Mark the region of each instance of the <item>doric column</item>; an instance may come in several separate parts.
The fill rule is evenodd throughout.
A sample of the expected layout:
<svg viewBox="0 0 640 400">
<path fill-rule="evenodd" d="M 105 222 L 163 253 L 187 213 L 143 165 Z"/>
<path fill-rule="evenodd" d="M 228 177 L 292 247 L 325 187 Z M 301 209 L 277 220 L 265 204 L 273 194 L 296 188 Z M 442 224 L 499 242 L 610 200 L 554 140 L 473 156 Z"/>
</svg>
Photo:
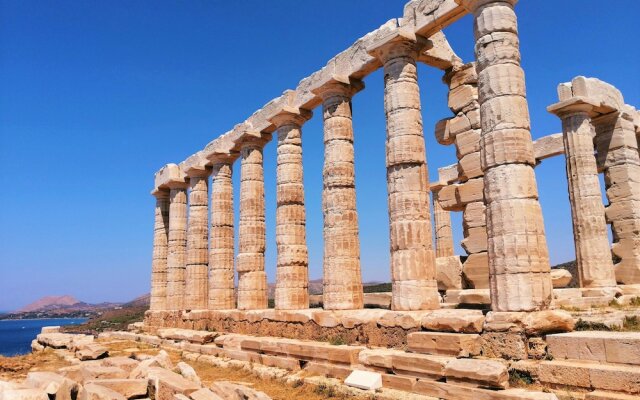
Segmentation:
<svg viewBox="0 0 640 400">
<path fill-rule="evenodd" d="M 277 151 L 277 200 L 276 225 L 277 263 L 275 297 L 275 308 L 289 310 L 309 308 L 308 279 L 308 251 L 306 241 L 306 224 L 303 177 L 302 150 L 302 134 L 301 127 L 307 119 L 311 117 L 311 113 L 303 110 L 296 112 L 283 110 L 271 119 L 277 129 L 278 146 Z"/>
<path fill-rule="evenodd" d="M 170 186 L 169 231 L 168 238 L 167 273 L 167 309 L 172 310 L 184 310 L 185 284 L 186 254 L 187 240 L 187 191 L 188 183 L 172 182 Z"/>
<path fill-rule="evenodd" d="M 450 212 L 443 209 L 438 199 L 439 189 L 432 190 L 432 197 L 434 214 L 435 232 L 435 238 L 436 258 L 454 256 L 454 248 Z"/>
<path fill-rule="evenodd" d="M 189 197 L 189 206 L 187 237 L 187 254 L 185 283 L 185 309 L 192 310 L 200 310 L 207 309 L 208 291 L 208 177 L 211 172 L 209 168 L 186 170 L 189 177 L 190 186 Z"/>
<path fill-rule="evenodd" d="M 594 119 L 597 135 L 597 144 L 598 160 L 604 172 L 606 193 L 609 203 L 605 210 L 607 221 L 611 223 L 613 238 L 613 254 L 617 257 L 614 265 L 616 280 L 623 284 L 640 284 L 640 156 L 638 150 L 638 141 L 634 131 L 634 126 L 624 113 L 615 112 L 610 114 Z"/>
<path fill-rule="evenodd" d="M 593 138 L 595 134 L 590 115 L 593 111 L 594 106 L 578 98 L 552 105 L 549 110 L 561 118 L 562 123 L 567 175 L 572 216 L 576 261 L 580 286 L 590 288 L 615 286 L 616 282 L 606 225 L 605 214 L 594 149 Z"/>
<path fill-rule="evenodd" d="M 156 199 L 153 246 L 152 272 L 151 283 L 150 309 L 154 311 L 167 309 L 167 264 L 168 242 L 169 216 L 169 190 L 157 189 L 152 193 Z"/>
<path fill-rule="evenodd" d="M 264 257 L 266 245 L 265 229 L 265 209 L 263 159 L 263 151 L 264 141 L 257 139 L 253 140 L 249 139 L 241 144 L 241 172 L 240 205 L 239 236 L 239 251 L 237 261 L 238 282 L 237 305 L 239 309 L 264 309 L 268 307 L 267 296 L 267 282 Z"/>
<path fill-rule="evenodd" d="M 211 199 L 211 223 L 209 257 L 209 279 L 208 308 L 214 310 L 235 309 L 234 270 L 234 217 L 232 171 L 233 158 L 213 161 Z"/>
<path fill-rule="evenodd" d="M 433 248 L 427 165 L 421 113 L 419 87 L 417 81 L 416 58 L 421 47 L 414 35 L 398 33 L 392 39 L 367 50 L 378 57 L 384 66 L 384 101 L 387 124 L 386 157 L 388 198 L 390 230 L 392 292 L 392 310 L 417 310 L 439 308 L 439 298 L 436 279 L 435 253 Z"/>
<path fill-rule="evenodd" d="M 535 161 L 532 144 L 523 70 L 520 65 L 519 43 L 516 17 L 513 7 L 517 0 L 456 0 L 474 13 L 475 50 L 477 63 L 481 127 L 481 161 L 484 174 L 491 298 L 493 311 L 524 311 L 546 309 L 550 303 L 552 290 L 548 252 L 541 209 L 538 199 L 537 185 L 533 168 Z"/>
<path fill-rule="evenodd" d="M 363 294 L 360 264 L 360 250 L 358 221 L 356 205 L 353 135 L 351 100 L 352 95 L 364 86 L 359 82 L 348 84 L 333 80 L 314 91 L 322 97 L 323 103 L 324 137 L 323 195 L 324 239 L 323 270 L 323 307 L 330 310 L 363 308 Z"/>
</svg>

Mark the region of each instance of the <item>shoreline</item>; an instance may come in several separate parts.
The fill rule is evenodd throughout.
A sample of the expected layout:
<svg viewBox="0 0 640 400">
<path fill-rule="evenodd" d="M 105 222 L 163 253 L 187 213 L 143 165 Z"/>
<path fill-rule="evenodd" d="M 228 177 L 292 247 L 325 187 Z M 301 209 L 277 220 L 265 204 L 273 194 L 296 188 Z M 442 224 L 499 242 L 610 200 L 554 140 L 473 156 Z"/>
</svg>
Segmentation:
<svg viewBox="0 0 640 400">
<path fill-rule="evenodd" d="M 65 317 L 50 317 L 46 318 L 27 318 L 21 319 L 23 318 L 13 319 L 0 319 L 0 322 L 5 321 L 32 321 L 53 320 L 78 320 L 82 319 L 87 320 L 90 318 L 85 318 Z"/>
</svg>

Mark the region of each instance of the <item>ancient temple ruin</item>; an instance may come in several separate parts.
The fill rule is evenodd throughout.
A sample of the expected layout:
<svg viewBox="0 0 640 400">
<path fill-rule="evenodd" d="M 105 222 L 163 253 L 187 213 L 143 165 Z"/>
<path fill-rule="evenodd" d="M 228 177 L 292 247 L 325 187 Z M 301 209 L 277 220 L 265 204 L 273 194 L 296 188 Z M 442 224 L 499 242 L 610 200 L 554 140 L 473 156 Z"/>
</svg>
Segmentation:
<svg viewBox="0 0 640 400">
<path fill-rule="evenodd" d="M 475 342 L 481 335 L 486 347 L 483 357 L 524 361 L 544 357 L 545 334 L 572 331 L 575 321 L 561 306 L 582 308 L 640 297 L 640 113 L 627 103 L 616 88 L 595 78 L 577 77 L 558 86 L 558 101 L 547 109 L 558 117 L 563 130 L 532 141 L 514 0 L 413 0 L 406 4 L 402 18 L 393 19 L 358 40 L 317 71 L 182 162 L 164 166 L 156 173 L 153 193 L 156 198 L 151 297 L 151 309 L 145 317 L 146 329 L 183 328 L 284 338 L 219 346 L 232 354 L 253 360 L 266 353 L 271 363 L 284 355 L 267 344 L 296 339 L 323 340 L 339 332 L 348 344 L 387 347 L 421 353 L 454 356 L 451 374 L 423 370 L 406 382 L 397 371 L 409 368 L 376 359 L 374 350 L 359 350 L 361 356 L 332 362 L 330 357 L 315 363 L 316 370 L 335 372 L 354 364 L 387 373 L 384 383 L 413 391 L 421 384 L 424 391 L 448 398 L 477 398 L 487 387 L 505 389 L 504 376 L 483 382 L 480 369 L 500 367 L 474 357 L 480 354 Z M 386 155 L 392 287 L 390 309 L 366 310 L 361 274 L 355 173 L 351 98 L 364 89 L 362 79 L 382 67 L 384 71 L 384 108 L 387 124 Z M 303 127 L 320 105 L 324 126 L 323 201 L 324 241 L 322 308 L 310 308 L 302 156 Z M 534 168 L 545 158 L 565 156 L 575 245 L 578 287 L 566 288 L 572 276 L 565 270 L 551 271 Z M 458 163 L 438 168 L 438 182 L 429 182 L 416 64 L 422 63 L 443 71 L 443 82 L 449 87 L 448 106 L 453 113 L 426 132 L 434 132 L 440 145 L 455 145 Z M 274 310 L 268 308 L 268 290 L 265 269 L 265 190 L 277 192 L 276 225 L 277 266 Z M 441 30 L 468 13 L 474 16 L 475 60 L 464 63 L 451 48 Z M 273 139 L 277 142 L 277 186 L 264 188 L 263 147 Z M 455 255 L 450 212 L 462 212 L 465 256 Z M 233 199 L 232 175 L 240 173 L 240 199 Z M 477 392 L 456 392 L 457 384 L 477 383 Z M 504 398 L 545 398 L 505 391 Z M 603 204 L 599 176 L 603 173 L 608 204 Z M 234 226 L 234 200 L 240 203 L 239 226 Z M 423 383 L 422 377 L 436 374 L 438 383 Z M 596 385 L 591 380 L 589 388 L 617 390 Z M 640 393 L 638 380 L 632 390 L 626 393 Z M 609 224 L 613 235 L 613 247 L 608 240 Z M 622 364 L 640 365 L 640 359 Z"/>
</svg>

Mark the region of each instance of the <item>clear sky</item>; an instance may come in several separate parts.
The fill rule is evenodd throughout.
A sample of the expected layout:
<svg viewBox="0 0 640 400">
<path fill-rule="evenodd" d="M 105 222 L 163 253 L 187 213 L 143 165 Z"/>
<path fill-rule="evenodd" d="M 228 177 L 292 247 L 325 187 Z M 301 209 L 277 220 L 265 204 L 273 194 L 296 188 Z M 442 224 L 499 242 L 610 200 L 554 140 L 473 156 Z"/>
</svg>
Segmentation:
<svg viewBox="0 0 640 400">
<path fill-rule="evenodd" d="M 45 295 L 71 294 L 86 302 L 125 301 L 149 291 L 154 203 L 151 195 L 154 172 L 167 162 L 179 162 L 314 71 L 361 36 L 402 13 L 404 0 L 154 1 L 88 1 L 0 0 L 0 310 L 12 310 Z M 546 106 L 557 101 L 556 85 L 578 75 L 598 77 L 620 88 L 627 103 L 640 107 L 640 53 L 638 32 L 639 0 L 618 0 L 604 3 L 599 0 L 523 0 L 517 5 L 523 59 L 534 139 L 560 131 L 560 120 L 544 111 Z M 382 77 L 380 70 L 365 79 L 366 89 L 354 98 L 357 201 L 360 221 L 362 266 L 364 280 L 390 280 L 384 151 L 385 131 Z M 574 259 L 574 253 L 563 157 L 545 161 L 536 169 L 552 264 Z M 320 109 L 304 127 L 303 147 L 311 278 L 322 276 L 322 125 Z M 419 69 L 427 153 L 431 179 L 436 178 L 437 168 L 455 162 L 455 147 L 438 145 L 433 136 L 435 121 L 452 115 L 446 106 L 446 86 L 441 82 L 442 72 L 423 65 Z M 275 276 L 275 145 L 272 141 L 265 150 L 267 233 L 267 270 L 270 282 Z M 466 62 L 473 59 L 472 19 L 469 15 L 444 31 L 453 47 Z M 453 216 L 456 241 L 462 236 L 460 215 Z M 234 179 L 238 199 L 238 173 Z"/>
</svg>

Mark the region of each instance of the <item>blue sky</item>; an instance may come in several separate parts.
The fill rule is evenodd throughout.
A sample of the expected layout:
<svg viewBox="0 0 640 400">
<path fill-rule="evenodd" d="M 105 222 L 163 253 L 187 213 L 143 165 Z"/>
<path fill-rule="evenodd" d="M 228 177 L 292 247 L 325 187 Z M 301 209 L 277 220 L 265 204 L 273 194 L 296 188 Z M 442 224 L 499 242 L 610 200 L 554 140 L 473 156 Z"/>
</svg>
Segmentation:
<svg viewBox="0 0 640 400">
<path fill-rule="evenodd" d="M 44 295 L 71 294 L 86 302 L 125 301 L 148 291 L 151 257 L 154 198 L 150 196 L 154 172 L 167 162 L 179 162 L 320 67 L 361 36 L 402 13 L 404 0 L 240 1 L 70 1 L 0 0 L 0 183 L 3 189 L 0 208 L 0 310 L 12 310 Z M 517 6 L 523 58 L 534 138 L 561 131 L 559 120 L 545 111 L 546 106 L 556 101 L 556 85 L 578 75 L 598 77 L 619 87 L 629 104 L 640 106 L 640 53 L 637 29 L 640 1 L 617 0 L 604 9 L 600 0 L 524 0 Z M 357 197 L 361 235 L 362 268 L 364 280 L 390 280 L 384 152 L 385 128 L 381 71 L 365 79 L 366 88 L 354 98 Z M 552 264 L 574 259 L 564 162 L 562 157 L 545 161 L 536 169 Z M 311 278 L 321 277 L 322 255 L 321 171 L 323 150 L 321 112 L 315 109 L 315 115 L 304 127 L 303 143 Z M 440 167 L 455 162 L 455 147 L 438 145 L 432 132 L 436 121 L 452 115 L 446 106 L 446 87 L 441 83 L 442 71 L 420 65 L 419 72 L 428 161 L 432 180 Z M 271 282 L 275 276 L 275 143 L 265 147 L 268 240 L 267 271 Z M 466 62 L 473 59 L 472 19 L 468 16 L 445 30 L 452 47 Z M 453 216 L 457 243 L 462 235 L 460 215 Z M 235 175 L 236 200 L 239 185 Z"/>
</svg>

